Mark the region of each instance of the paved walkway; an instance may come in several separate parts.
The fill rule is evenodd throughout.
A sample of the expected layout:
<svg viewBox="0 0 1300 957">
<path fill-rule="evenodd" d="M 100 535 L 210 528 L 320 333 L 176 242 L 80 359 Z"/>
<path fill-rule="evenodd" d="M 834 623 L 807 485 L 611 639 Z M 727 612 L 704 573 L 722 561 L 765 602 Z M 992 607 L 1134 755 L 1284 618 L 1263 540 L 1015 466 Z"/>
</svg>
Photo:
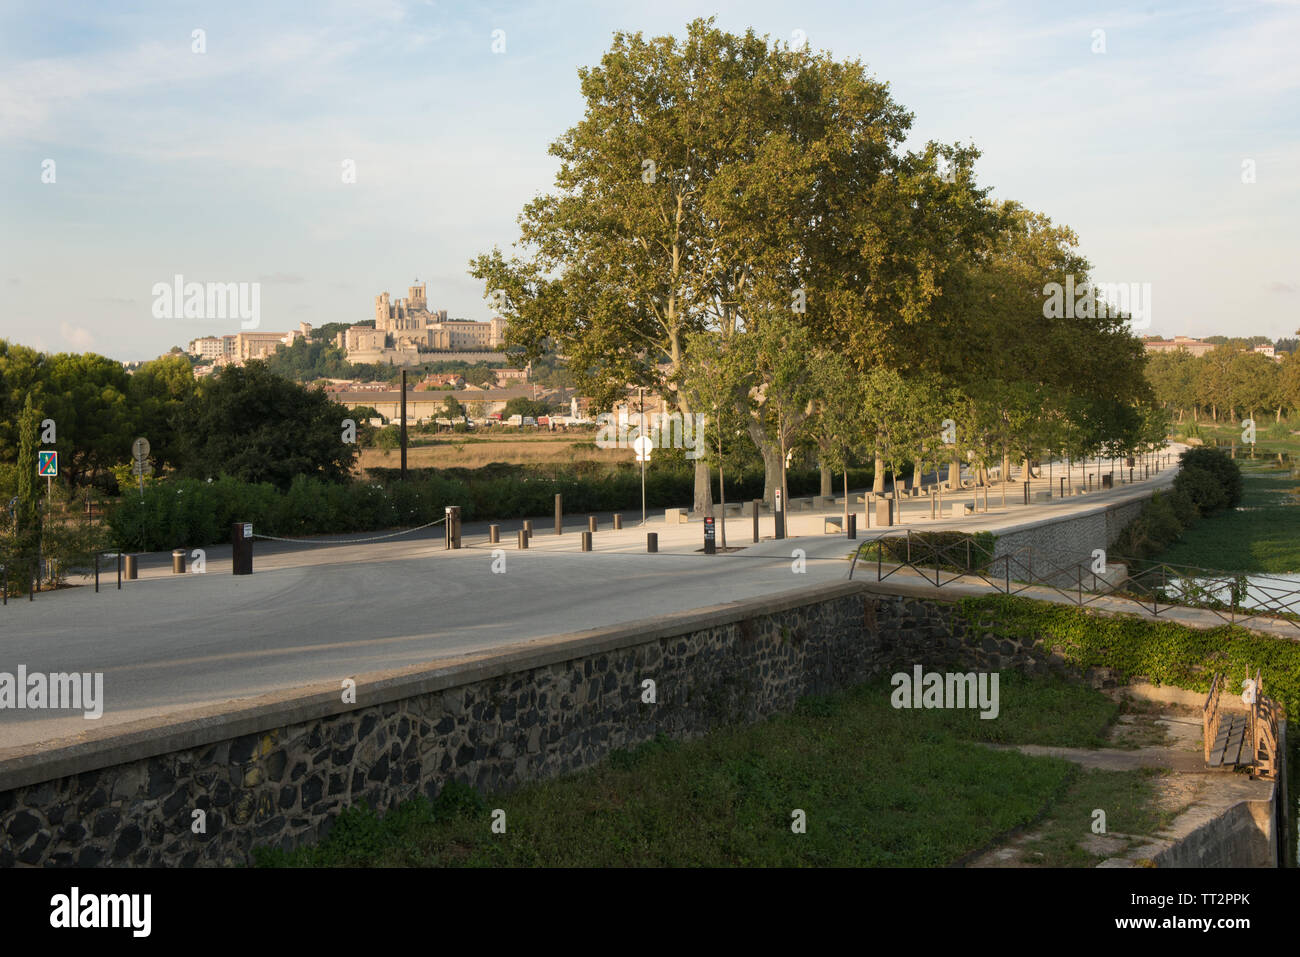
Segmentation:
<svg viewBox="0 0 1300 957">
<path fill-rule="evenodd" d="M 513 531 L 520 523 L 503 523 L 505 574 L 496 573 L 485 525 L 464 527 L 462 550 L 444 551 L 441 530 L 368 544 L 330 545 L 256 544 L 253 576 L 230 575 L 229 547 L 209 549 L 206 574 L 171 575 L 169 552 L 143 557 L 141 578 L 117 590 L 106 576 L 98 594 L 84 586 L 14 601 L 0 611 L 0 672 L 104 672 L 104 716 L 92 722 L 73 711 L 0 710 L 0 749 L 77 735 L 93 724 L 98 727 L 355 675 L 434 661 L 544 636 L 656 617 L 665 613 L 764 596 L 845 578 L 855 542 L 822 532 L 827 511 L 790 513 L 790 539 L 775 541 L 772 516 L 760 517 L 762 541 L 753 545 L 751 518 L 727 518 L 728 543 L 747 547 L 714 556 L 702 555 L 701 522 L 667 526 L 661 513 L 647 527 L 597 532 L 593 554 L 579 551 L 585 515 L 558 536 L 539 522 L 529 550 L 516 550 Z M 994 530 L 1107 505 L 1172 480 L 1172 468 L 1144 483 L 1043 504 L 994 507 L 986 514 L 932 522 L 905 505 L 906 527 Z M 645 554 L 646 530 L 660 533 L 660 554 Z"/>
<path fill-rule="evenodd" d="M 1029 745 L 1013 746 L 987 745 L 999 750 L 1017 750 L 1027 755 L 1059 757 L 1091 770 L 1118 771 L 1154 769 L 1164 773 L 1152 779 L 1155 807 L 1174 816 L 1168 827 L 1143 836 L 1111 830 L 1103 834 L 1091 833 L 1091 818 L 1079 822 L 1077 846 L 1101 860 L 1098 866 L 1123 868 L 1142 866 L 1241 802 L 1268 802 L 1276 785 L 1225 769 L 1207 769 L 1204 759 L 1200 710 L 1203 694 L 1139 684 L 1115 690 L 1112 694 L 1145 703 L 1138 713 L 1124 714 L 1110 731 L 1109 747 L 1084 749 Z M 1033 841 L 1043 833 L 1043 827 L 1030 827 L 982 854 L 968 865 L 974 867 L 1035 867 L 1041 862 Z M 1223 704 L 1230 710 L 1235 703 L 1226 696 Z"/>
</svg>

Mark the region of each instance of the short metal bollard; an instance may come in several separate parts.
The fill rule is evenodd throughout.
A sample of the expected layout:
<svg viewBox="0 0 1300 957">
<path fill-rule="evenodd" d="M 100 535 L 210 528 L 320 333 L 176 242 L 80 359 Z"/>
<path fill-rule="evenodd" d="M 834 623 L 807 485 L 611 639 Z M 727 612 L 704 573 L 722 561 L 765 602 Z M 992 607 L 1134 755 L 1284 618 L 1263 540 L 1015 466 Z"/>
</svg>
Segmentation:
<svg viewBox="0 0 1300 957">
<path fill-rule="evenodd" d="M 586 552 L 592 551 L 592 531 L 585 531 L 581 533 L 581 551 Z"/>
<path fill-rule="evenodd" d="M 137 580 L 138 575 L 137 570 L 137 556 L 133 554 L 129 554 L 125 556 L 125 571 L 127 580 Z"/>
<path fill-rule="evenodd" d="M 531 520 L 525 520 L 523 523 L 523 529 L 530 539 L 533 535 L 533 526 Z"/>
<path fill-rule="evenodd" d="M 761 500 L 753 500 L 752 504 L 753 526 L 753 542 L 756 543 L 760 541 L 759 517 L 760 514 Z"/>
<path fill-rule="evenodd" d="M 616 530 L 620 530 L 623 528 L 622 515 L 616 512 L 613 516 L 613 528 Z"/>
<path fill-rule="evenodd" d="M 172 553 L 172 570 L 174 574 L 184 574 L 186 569 L 186 553 L 184 549 L 175 549 Z"/>
<path fill-rule="evenodd" d="M 527 529 L 520 529 L 518 532 L 518 549 L 528 549 L 528 533 Z"/>
<path fill-rule="evenodd" d="M 850 513 L 848 517 L 846 534 L 846 538 L 853 540 L 857 538 L 857 517 L 856 513 Z"/>
<path fill-rule="evenodd" d="M 558 493 L 555 496 L 554 508 L 555 534 L 561 536 L 563 528 L 562 494 Z"/>
<path fill-rule="evenodd" d="M 592 533 L 596 532 L 598 529 L 598 524 L 596 516 L 593 515 L 588 517 L 588 531 Z"/>
<path fill-rule="evenodd" d="M 499 544 L 500 538 L 500 524 L 491 524 L 489 527 L 489 544 Z"/>
<path fill-rule="evenodd" d="M 658 549 L 658 534 L 652 532 L 647 534 L 647 553 L 657 553 Z"/>
<path fill-rule="evenodd" d="M 445 549 L 459 549 L 461 545 L 460 520 L 460 506 L 445 506 Z"/>
</svg>

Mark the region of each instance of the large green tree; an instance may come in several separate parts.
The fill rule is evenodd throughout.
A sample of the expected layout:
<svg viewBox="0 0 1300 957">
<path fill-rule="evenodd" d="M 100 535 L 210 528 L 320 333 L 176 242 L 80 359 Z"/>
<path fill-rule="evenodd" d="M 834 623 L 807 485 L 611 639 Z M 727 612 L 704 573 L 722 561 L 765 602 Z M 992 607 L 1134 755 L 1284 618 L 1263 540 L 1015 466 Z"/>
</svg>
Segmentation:
<svg viewBox="0 0 1300 957">
<path fill-rule="evenodd" d="M 150 457 L 161 466 L 176 466 L 180 463 L 179 427 L 185 406 L 199 389 L 190 364 L 184 356 L 167 356 L 157 360 L 145 363 L 130 377 L 128 395 L 136 431 L 150 442 Z M 125 460 L 130 453 L 124 448 L 118 455 L 118 460 Z"/>
<path fill-rule="evenodd" d="M 348 410 L 318 390 L 306 388 L 272 373 L 262 361 L 251 361 L 244 367 L 229 366 L 207 378 L 186 404 L 180 419 L 179 447 L 182 472 L 192 477 L 211 478 L 226 474 L 250 482 L 269 482 L 286 489 L 296 476 L 302 475 L 337 481 L 347 477 L 356 459 L 357 445 L 343 442 L 343 420 L 352 417 Z"/>
</svg>

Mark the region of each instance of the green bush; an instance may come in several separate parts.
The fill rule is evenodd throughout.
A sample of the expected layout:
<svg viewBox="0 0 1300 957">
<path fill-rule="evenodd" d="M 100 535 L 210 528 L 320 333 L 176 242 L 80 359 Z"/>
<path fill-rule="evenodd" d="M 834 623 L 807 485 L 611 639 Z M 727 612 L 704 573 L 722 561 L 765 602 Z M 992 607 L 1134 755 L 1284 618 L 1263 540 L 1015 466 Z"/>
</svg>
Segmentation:
<svg viewBox="0 0 1300 957">
<path fill-rule="evenodd" d="M 1184 531 L 1202 516 L 1236 504 L 1242 499 L 1243 483 L 1239 466 L 1226 454 L 1211 447 L 1200 447 L 1184 452 L 1180 460 L 1181 467 L 1171 490 L 1155 492 L 1136 518 L 1123 529 L 1112 547 L 1113 554 L 1130 559 L 1145 560 L 1157 555 L 1179 539 Z"/>
<path fill-rule="evenodd" d="M 463 522 L 551 515 L 556 494 L 562 494 L 565 513 L 639 511 L 641 503 L 641 471 L 633 466 L 578 475 L 574 468 L 561 472 L 495 462 L 480 469 L 411 469 L 405 482 L 398 480 L 399 469 L 370 469 L 371 479 L 337 483 L 299 475 L 283 491 L 268 483 L 247 483 L 225 476 L 208 482 L 195 479 L 169 480 L 146 486 L 143 498 L 136 492 L 125 495 L 107 514 L 115 543 L 123 549 L 139 551 L 199 547 L 228 540 L 234 522 L 251 522 L 258 533 L 287 538 L 415 527 L 442 518 L 446 505 L 460 505 Z M 653 468 L 646 473 L 646 507 L 659 508 L 689 504 L 694 495 L 694 469 Z M 754 471 L 727 478 L 727 502 L 762 497 L 763 473 Z M 789 472 L 791 495 L 814 494 L 820 487 L 817 471 Z M 849 473 L 851 484 L 870 484 L 870 470 Z M 717 475 L 713 476 L 714 501 L 718 501 Z"/>
<path fill-rule="evenodd" d="M 1208 446 L 1187 449 L 1180 457 L 1180 472 L 1174 483 L 1176 488 L 1185 487 L 1203 514 L 1225 507 L 1234 507 L 1240 504 L 1244 491 L 1244 483 L 1239 465 L 1224 451 Z M 1207 473 L 1221 489 L 1218 495 L 1209 494 L 1210 485 L 1196 473 Z M 1199 501 L 1192 488 L 1205 493 L 1208 501 L 1214 503 L 1208 508 Z"/>
<path fill-rule="evenodd" d="M 996 536 L 989 532 L 968 533 L 959 531 L 938 532 L 915 532 L 908 536 L 885 537 L 866 543 L 861 547 L 859 560 L 874 560 L 878 557 L 885 562 L 899 564 L 909 561 L 932 568 L 937 557 L 940 568 L 955 571 L 986 571 L 994 556 Z"/>
<path fill-rule="evenodd" d="M 1175 479 L 1174 488 L 1187 496 L 1201 515 L 1207 515 L 1228 507 L 1230 491 L 1223 485 L 1215 474 L 1205 470 L 1193 468 L 1182 471 Z"/>
<path fill-rule="evenodd" d="M 1114 669 L 1122 681 L 1140 677 L 1155 682 L 1207 693 L 1212 674 L 1223 671 L 1238 689 L 1242 678 L 1260 668 L 1268 695 L 1281 702 L 1291 715 L 1300 704 L 1300 644 L 1228 625 L 1202 630 L 1171 622 L 1152 622 L 1134 615 L 1103 615 L 1084 609 L 1013 596 L 1000 595 L 958 600 L 958 614 L 969 622 L 992 627 L 1000 636 L 1031 639 L 1043 649 L 1059 649 L 1066 659 L 1081 668 L 1102 667 Z"/>
<path fill-rule="evenodd" d="M 1196 522 L 1200 515 L 1199 510 L 1188 494 L 1184 490 L 1173 488 L 1163 493 L 1173 510 L 1175 516 L 1179 523 L 1184 529 L 1189 527 Z"/>
</svg>

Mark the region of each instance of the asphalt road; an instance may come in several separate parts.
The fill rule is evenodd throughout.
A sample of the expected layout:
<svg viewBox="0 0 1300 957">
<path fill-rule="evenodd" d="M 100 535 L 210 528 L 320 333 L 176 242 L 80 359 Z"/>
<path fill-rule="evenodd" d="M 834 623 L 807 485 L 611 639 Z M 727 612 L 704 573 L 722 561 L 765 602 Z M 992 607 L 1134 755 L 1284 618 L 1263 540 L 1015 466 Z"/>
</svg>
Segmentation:
<svg viewBox="0 0 1300 957">
<path fill-rule="evenodd" d="M 718 555 L 579 552 L 576 533 L 544 544 L 538 535 L 529 551 L 507 550 L 505 574 L 494 573 L 492 552 L 483 546 L 448 552 L 439 544 L 402 545 L 403 558 L 357 563 L 327 563 L 259 570 L 250 576 L 230 576 L 227 566 L 210 574 L 149 578 L 96 592 L 86 587 L 11 602 L 0 617 L 0 671 L 57 672 L 104 672 L 104 715 L 93 721 L 71 711 L 0 710 L 0 749 L 77 734 L 87 729 L 306 684 L 423 663 L 526 639 L 659 616 L 665 613 L 755 597 L 847 576 L 849 543 L 836 537 L 807 544 L 766 543 L 767 558 L 749 551 Z M 790 549 L 806 548 L 812 557 L 804 574 L 793 573 Z"/>
<path fill-rule="evenodd" d="M 839 535 L 822 535 L 824 513 L 792 512 L 788 517 L 792 539 L 773 541 L 773 518 L 761 518 L 763 542 L 751 545 L 752 519 L 735 516 L 726 520 L 730 544 L 747 546 L 724 554 L 702 555 L 700 522 L 667 527 L 659 510 L 647 528 L 635 528 L 631 515 L 622 533 L 603 522 L 592 553 L 581 553 L 574 517 L 561 537 L 539 521 L 529 550 L 517 551 L 513 523 L 503 523 L 505 574 L 495 574 L 484 528 L 466 527 L 463 550 L 444 551 L 441 527 L 371 543 L 346 545 L 257 543 L 254 575 L 231 576 L 228 547 L 209 549 L 207 574 L 171 575 L 167 554 L 150 555 L 141 578 L 117 590 L 106 574 L 99 593 L 85 586 L 13 601 L 0 610 L 0 672 L 103 672 L 104 714 L 89 721 L 78 711 L 0 709 L 0 761 L 8 748 L 70 737 L 109 725 L 351 676 L 426 663 L 542 637 L 657 617 L 673 612 L 764 596 L 847 577 L 853 544 Z M 924 500 L 907 506 L 925 528 L 995 529 L 1097 505 L 1137 489 L 1127 486 L 1109 492 L 1040 505 L 1006 507 L 952 521 L 930 522 Z M 659 532 L 661 553 L 645 554 L 645 532 Z M 806 572 L 796 574 L 791 564 L 794 548 L 807 552 Z M 1163 485 L 1174 477 L 1170 469 L 1151 482 Z"/>
</svg>

